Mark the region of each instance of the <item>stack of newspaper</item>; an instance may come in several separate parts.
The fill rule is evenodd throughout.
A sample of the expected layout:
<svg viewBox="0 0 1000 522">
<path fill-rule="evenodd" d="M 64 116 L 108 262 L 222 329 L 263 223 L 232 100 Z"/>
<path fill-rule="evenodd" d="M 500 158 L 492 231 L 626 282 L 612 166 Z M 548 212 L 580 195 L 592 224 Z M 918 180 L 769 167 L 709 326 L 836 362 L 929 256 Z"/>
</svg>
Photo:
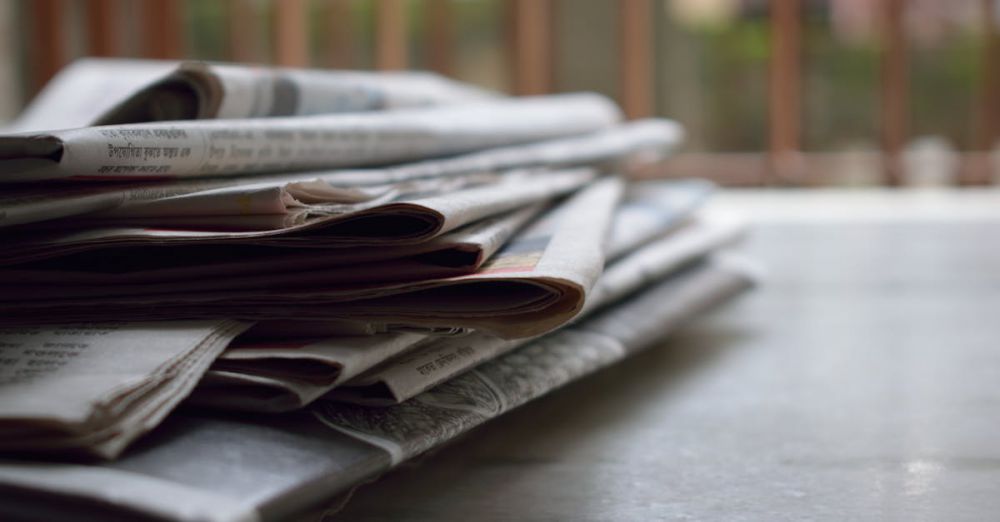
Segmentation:
<svg viewBox="0 0 1000 522">
<path fill-rule="evenodd" d="M 185 520 L 249 520 L 301 515 L 398 463 L 426 451 L 495 416 L 653 344 L 682 323 L 751 286 L 749 264 L 722 251 L 744 232 L 740 222 L 702 210 L 714 187 L 699 180 L 627 182 L 629 172 L 666 157 L 682 138 L 678 125 L 664 119 L 623 122 L 615 104 L 594 93 L 511 98 L 429 74 L 312 71 L 198 63 L 85 60 L 63 71 L 0 139 L 0 236 L 0 424 L 0 515 L 47 520 L 85 506 L 93 515 Z"/>
</svg>

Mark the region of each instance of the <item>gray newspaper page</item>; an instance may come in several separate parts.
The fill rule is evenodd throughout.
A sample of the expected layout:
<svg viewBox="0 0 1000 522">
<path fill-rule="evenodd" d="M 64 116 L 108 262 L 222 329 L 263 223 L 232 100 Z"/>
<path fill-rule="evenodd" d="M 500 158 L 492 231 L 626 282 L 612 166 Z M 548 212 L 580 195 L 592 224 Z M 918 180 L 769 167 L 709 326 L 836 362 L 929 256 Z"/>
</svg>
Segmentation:
<svg viewBox="0 0 1000 522">
<path fill-rule="evenodd" d="M 612 101 L 597 94 L 582 93 L 520 98 L 431 108 L 369 113 L 227 120 L 180 121 L 91 127 L 43 133 L 0 136 L 0 182 L 34 181 L 55 179 L 104 180 L 154 179 L 281 172 L 392 163 L 581 134 L 609 128 L 620 121 L 621 115 Z"/>
</svg>

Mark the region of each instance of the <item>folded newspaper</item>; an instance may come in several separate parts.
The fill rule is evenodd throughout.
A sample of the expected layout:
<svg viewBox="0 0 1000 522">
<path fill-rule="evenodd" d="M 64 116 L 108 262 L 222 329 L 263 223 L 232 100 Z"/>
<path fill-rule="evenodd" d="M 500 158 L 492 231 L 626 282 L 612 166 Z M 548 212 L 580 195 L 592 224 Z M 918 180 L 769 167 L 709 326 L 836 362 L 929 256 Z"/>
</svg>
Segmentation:
<svg viewBox="0 0 1000 522">
<path fill-rule="evenodd" d="M 386 408 L 323 403 L 310 411 L 271 416 L 225 417 L 187 414 L 176 415 L 144 442 L 117 461 L 94 465 L 14 461 L 0 461 L 0 517 L 50 519 L 78 515 L 83 508 L 94 518 L 128 518 L 134 520 L 214 521 L 279 520 L 313 513 L 338 500 L 338 495 L 421 453 L 440 446 L 484 422 L 656 343 L 674 328 L 747 288 L 752 280 L 743 263 L 718 258 L 689 268 L 586 320 L 538 340 L 453 379 L 402 404 Z"/>
<path fill-rule="evenodd" d="M 94 123 L 100 125 L 134 123 L 167 120 L 250 118 L 374 111 L 426 106 L 467 103 L 498 97 L 495 93 L 447 79 L 431 73 L 406 71 L 369 72 L 282 68 L 205 62 L 183 62 L 170 73 L 136 92 L 109 110 Z"/>
<path fill-rule="evenodd" d="M 528 339 L 507 340 L 481 332 L 474 332 L 466 336 L 445 338 L 420 346 L 403 356 L 391 359 L 345 382 L 338 382 L 327 388 L 326 399 L 378 406 L 401 403 L 453 377 L 532 341 Z M 584 319 L 595 311 L 679 270 L 738 240 L 742 233 L 742 225 L 735 221 L 708 219 L 686 226 L 667 237 L 655 241 L 618 259 L 600 277 L 584 307 L 574 321 Z M 267 383 L 274 394 L 284 385 L 284 396 L 290 391 L 300 397 L 310 397 L 302 392 L 306 388 L 286 375 L 272 379 Z M 248 407 L 254 407 L 244 398 L 233 398 L 235 403 Z M 243 375 L 259 369 L 262 365 L 244 366 Z M 194 394 L 196 401 L 205 395 L 202 388 Z M 223 405 L 223 401 L 214 401 L 218 405 Z"/>
<path fill-rule="evenodd" d="M 77 60 L 59 72 L 6 131 L 17 132 L 75 128 L 93 125 L 136 123 L 164 120 L 261 117 L 368 111 L 450 104 L 482 100 L 498 95 L 486 90 L 450 80 L 432 73 L 407 71 L 371 72 L 281 68 L 235 64 L 157 60 L 86 58 Z"/>
<path fill-rule="evenodd" d="M 576 94 L 510 98 L 428 74 L 298 70 L 205 63 L 94 60 L 79 62 L 59 75 L 0 141 L 0 231 L 6 246 L 0 254 L 0 510 L 0 519 L 269 520 L 302 515 L 327 505 L 333 497 L 536 397 L 651 345 L 677 327 L 749 287 L 754 279 L 751 266 L 721 250 L 742 236 L 741 223 L 696 211 L 714 188 L 700 181 L 627 183 L 623 180 L 669 155 L 683 134 L 675 123 L 660 119 L 622 123 L 619 108 L 599 94 Z"/>
<path fill-rule="evenodd" d="M 221 208 L 245 210 L 232 203 L 245 199 L 237 187 L 250 186 L 269 186 L 293 191 L 302 190 L 311 198 L 323 196 L 318 202 L 363 203 L 375 197 L 385 198 L 399 183 L 430 178 L 438 179 L 534 167 L 558 168 L 580 166 L 609 167 L 627 172 L 629 163 L 657 161 L 667 155 L 679 143 L 682 133 L 676 124 L 667 120 L 650 119 L 631 122 L 593 133 L 479 151 L 446 158 L 427 160 L 378 168 L 278 174 L 222 178 L 90 184 L 37 184 L 8 186 L 0 196 L 0 227 L 16 225 L 112 210 L 119 216 L 183 215 L 193 207 L 184 203 L 188 197 L 200 198 L 203 191 L 229 189 L 230 200 Z"/>
<path fill-rule="evenodd" d="M 0 183 L 48 180 L 116 180 L 241 175 L 381 164 L 438 156 L 580 134 L 610 128 L 621 120 L 620 111 L 611 101 L 597 94 L 582 93 L 505 99 L 451 106 L 383 112 L 244 119 L 235 124 L 230 120 L 176 121 L 90 127 L 57 131 L 0 136 Z"/>
<path fill-rule="evenodd" d="M 200 265 L 220 258 L 243 259 L 248 252 L 235 247 L 257 246 L 274 253 L 276 247 L 315 251 L 319 248 L 370 246 L 386 247 L 418 244 L 485 218 L 549 200 L 577 189 L 594 178 L 597 173 L 589 168 L 555 171 L 509 171 L 505 173 L 463 177 L 443 183 L 418 180 L 398 185 L 378 198 L 359 203 L 338 203 L 322 196 L 323 185 L 312 187 L 306 183 L 261 186 L 258 190 L 210 191 L 183 198 L 181 204 L 219 208 L 223 206 L 276 206 L 285 213 L 242 215 L 193 215 L 178 217 L 135 218 L 131 227 L 126 218 L 119 219 L 123 224 L 88 227 L 86 220 L 74 220 L 79 229 L 14 229 L 6 234 L 8 249 L 0 254 L 0 263 L 13 264 L 92 251 L 93 255 L 60 261 L 55 266 L 64 270 L 85 270 L 89 266 L 106 272 L 107 260 L 120 257 L 141 268 L 143 255 L 162 267 L 162 247 L 171 247 L 177 264 Z M 133 247 L 156 247 L 141 252 Z"/>
<path fill-rule="evenodd" d="M 475 272 L 525 225 L 548 207 L 549 202 L 541 202 L 507 213 L 483 219 L 422 243 L 392 247 L 359 247 L 348 249 L 276 249 L 265 247 L 221 246 L 217 248 L 201 248 L 168 256 L 160 255 L 160 249 L 140 254 L 134 250 L 125 253 L 102 251 L 95 254 L 34 263 L 21 267 L 0 268 L 0 290 L 16 293 L 18 288 L 64 296 L 74 293 L 106 295 L 134 290 L 141 293 L 166 288 L 177 290 L 176 284 L 200 290 L 225 288 L 260 287 L 277 284 L 280 279 L 301 280 L 306 270 L 327 282 L 348 283 L 403 281 L 453 276 Z"/>
<path fill-rule="evenodd" d="M 76 298 L 49 298 L 37 301 L 9 298 L 0 303 L 0 322 L 20 324 L 37 321 L 77 321 L 103 317 L 132 320 L 220 317 L 247 319 L 347 319 L 400 325 L 475 328 L 507 338 L 527 337 L 544 333 L 567 321 L 581 309 L 588 293 L 604 266 L 603 244 L 623 188 L 622 180 L 608 176 L 579 191 L 529 227 L 473 274 L 455 277 L 391 284 L 361 285 L 308 285 L 303 288 L 271 288 Z"/>
<path fill-rule="evenodd" d="M 228 320 L 208 320 L 159 323 L 99 323 L 44 327 L 0 328 L 0 452 L 87 453 L 106 458 L 115 457 L 134 439 L 156 426 L 192 390 L 209 366 L 233 338 L 249 325 Z"/>
<path fill-rule="evenodd" d="M 47 131 L 57 129 L 77 128 L 92 125 L 105 113 L 144 87 L 168 74 L 179 64 L 175 61 L 120 59 L 85 58 L 76 60 L 59 71 L 30 102 L 16 119 L 5 127 L 0 127 L 0 132 L 6 133 Z"/>
<path fill-rule="evenodd" d="M 477 333 L 453 338 L 411 338 L 398 335 L 331 337 L 326 339 L 271 336 L 267 339 L 231 346 L 219 359 L 193 396 L 195 402 L 216 407 L 276 411 L 296 409 L 337 388 L 329 397 L 374 404 L 400 402 L 473 366 L 526 343 L 528 339 L 509 341 L 486 334 Z M 732 221 L 703 217 L 690 224 L 684 222 L 711 192 L 711 184 L 694 181 L 666 182 L 635 183 L 629 187 L 627 199 L 616 210 L 606 256 L 614 261 L 601 275 L 583 309 L 593 310 L 636 290 L 640 286 L 729 243 L 739 235 L 740 226 Z M 371 357 L 376 350 L 381 356 Z"/>
<path fill-rule="evenodd" d="M 105 249 L 92 255 L 78 255 L 54 261 L 0 269 L 0 290 L 11 294 L 26 293 L 28 285 L 32 288 L 30 299 L 94 295 L 120 295 L 162 292 L 164 288 L 179 291 L 275 286 L 303 281 L 334 283 L 349 281 L 355 282 L 398 281 L 469 274 L 479 268 L 529 220 L 543 209 L 540 203 L 504 214 L 480 220 L 426 242 L 389 248 L 381 247 L 320 250 L 308 246 L 308 251 L 284 250 L 276 253 L 273 248 L 193 245 L 193 250 L 171 250 L 172 256 L 163 256 L 159 249 L 144 252 L 134 249 L 119 251 Z M 630 184 L 629 199 L 617 212 L 612 236 L 618 245 L 615 250 L 627 251 L 649 234 L 658 232 L 705 200 L 710 192 L 710 183 L 690 180 L 670 183 L 647 182 Z M 482 200 L 474 200 L 454 192 L 448 199 L 463 199 L 467 207 L 476 204 L 475 212 L 468 215 L 465 220 L 473 219 L 488 207 Z M 511 198 L 520 191 L 489 190 L 496 203 Z M 550 187 L 534 175 L 530 188 L 543 196 Z M 31 249 L 24 243 L 12 242 L 21 257 L 30 255 Z M 308 280 L 300 272 L 321 270 L 322 274 Z M 456 217 L 461 210 L 452 204 Z"/>
</svg>

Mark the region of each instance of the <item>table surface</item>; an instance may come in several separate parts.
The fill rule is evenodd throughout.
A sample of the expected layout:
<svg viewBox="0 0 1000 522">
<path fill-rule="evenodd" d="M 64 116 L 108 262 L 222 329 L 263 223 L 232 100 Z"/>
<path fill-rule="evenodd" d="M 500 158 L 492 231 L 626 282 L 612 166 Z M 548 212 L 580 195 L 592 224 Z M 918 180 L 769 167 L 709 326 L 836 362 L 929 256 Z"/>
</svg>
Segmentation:
<svg viewBox="0 0 1000 522">
<path fill-rule="evenodd" d="M 359 489 L 335 520 L 858 520 L 994 520 L 1000 517 L 1000 192 L 801 192 L 730 192 L 719 197 L 713 209 L 742 211 L 754 224 L 743 250 L 768 270 L 761 287 L 681 330 L 658 347 L 547 396 L 480 427 L 453 444 Z"/>
</svg>

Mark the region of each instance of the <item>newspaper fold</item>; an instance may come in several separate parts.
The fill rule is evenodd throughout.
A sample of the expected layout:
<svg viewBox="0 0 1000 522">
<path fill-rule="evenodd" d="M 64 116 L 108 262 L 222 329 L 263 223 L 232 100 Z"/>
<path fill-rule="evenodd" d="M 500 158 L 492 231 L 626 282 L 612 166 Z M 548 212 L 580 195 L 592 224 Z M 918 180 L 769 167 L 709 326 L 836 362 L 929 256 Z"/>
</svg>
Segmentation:
<svg viewBox="0 0 1000 522">
<path fill-rule="evenodd" d="M 532 341 L 528 339 L 505 340 L 488 334 L 474 333 L 466 336 L 439 339 L 401 357 L 395 358 L 339 386 L 325 396 L 330 399 L 376 406 L 397 404 L 490 360 Z M 586 317 L 596 310 L 623 299 L 644 287 L 666 277 L 671 273 L 732 243 L 741 237 L 744 227 L 738 222 L 702 218 L 665 237 L 621 257 L 610 265 L 601 276 L 576 321 Z"/>
<path fill-rule="evenodd" d="M 422 243 L 392 247 L 361 247 L 349 249 L 299 249 L 274 251 L 270 248 L 237 248 L 181 257 L 145 256 L 137 254 L 121 258 L 109 254 L 63 259 L 48 263 L 36 263 L 33 269 L 9 268 L 0 270 L 0 289 L 11 290 L 19 285 L 65 297 L 74 291 L 80 294 L 108 295 L 114 293 L 170 291 L 202 291 L 214 289 L 259 288 L 271 285 L 323 281 L 329 283 L 361 283 L 414 280 L 454 276 L 474 272 L 529 221 L 547 207 L 546 203 L 536 203 L 512 212 L 486 218 Z M 83 260 L 93 262 L 93 266 L 80 266 Z"/>
<path fill-rule="evenodd" d="M 284 342 L 306 339 L 316 340 L 331 337 L 358 336 L 367 336 L 390 333 L 415 333 L 443 337 L 468 334 L 468 329 L 453 327 L 412 327 L 338 319 L 326 319 L 319 321 L 297 320 L 276 320 L 270 321 L 265 319 L 255 323 L 241 338 L 253 341 Z"/>
<path fill-rule="evenodd" d="M 343 366 L 363 369 L 365 373 L 350 380 L 343 379 L 319 381 L 311 378 L 312 364 L 303 363 L 303 374 L 297 374 L 289 362 L 280 376 L 271 371 L 269 358 L 245 359 L 239 368 L 214 366 L 192 398 L 222 408 L 256 409 L 266 411 L 297 409 L 330 390 L 328 397 L 348 401 L 382 405 L 400 402 L 503 352 L 524 344 L 530 340 L 507 341 L 488 335 L 475 333 L 469 336 L 429 340 L 400 358 L 398 352 L 389 352 L 394 358 L 370 358 L 366 350 L 337 352 L 344 359 L 336 362 Z M 608 249 L 608 257 L 615 260 L 603 272 L 586 302 L 585 310 L 592 310 L 637 290 L 644 284 L 733 240 L 739 232 L 737 224 L 702 218 L 677 231 L 680 224 L 710 195 L 712 184 L 705 182 L 685 180 L 634 183 L 627 187 L 625 201 L 616 209 Z M 300 349 L 304 342 L 278 337 L 267 344 L 277 353 L 285 343 L 291 347 L 281 355 L 288 360 L 311 359 L 313 355 Z M 350 340 L 330 339 L 326 341 L 339 346 Z M 386 343 L 395 343 L 393 336 L 386 336 Z M 364 340 L 362 346 L 368 346 L 374 341 Z M 642 250 L 635 249 L 656 241 Z"/>
<path fill-rule="evenodd" d="M 140 90 L 107 111 L 93 124 L 106 125 L 171 120 L 251 118 L 371 111 L 473 102 L 498 97 L 495 93 L 451 80 L 432 73 L 405 71 L 371 72 L 281 68 L 219 63 L 183 62 L 168 74 Z"/>
<path fill-rule="evenodd" d="M 316 194 L 322 185 L 311 189 L 295 183 L 268 184 L 254 187 L 205 192 L 178 198 L 195 200 L 191 205 L 207 205 L 209 201 L 277 207 L 287 213 L 224 216 L 200 216 L 135 218 L 131 227 L 125 218 L 123 225 L 64 230 L 19 227 L 4 236 L 8 248 L 0 253 L 0 265 L 9 265 L 90 252 L 89 257 L 76 256 L 50 265 L 55 270 L 78 272 L 94 267 L 101 272 L 111 271 L 108 260 L 125 259 L 131 268 L 164 267 L 162 255 L 155 247 L 170 246 L 175 266 L 190 266 L 251 256 L 275 252 L 274 247 L 315 249 L 351 246 L 385 247 L 418 244 L 477 221 L 553 198 L 577 189 L 597 175 L 592 169 L 579 169 L 554 171 L 522 170 L 442 180 L 416 180 L 395 185 L 374 198 L 358 203 L 328 202 Z M 30 271 L 49 267 L 32 263 L 16 269 Z M 386 250 L 383 257 L 398 257 Z"/>
<path fill-rule="evenodd" d="M 346 285 L 295 289 L 270 288 L 264 289 L 56 299 L 33 301 L 25 297 L 0 303 L 0 321 L 21 323 L 27 321 L 71 321 L 96 316 L 138 320 L 219 317 L 246 319 L 344 319 L 409 326 L 478 328 L 505 337 L 527 337 L 546 332 L 567 321 L 581 309 L 589 291 L 602 269 L 604 260 L 603 245 L 624 185 L 620 178 L 603 178 L 572 196 L 524 230 L 473 274 L 441 279 L 367 287 Z"/>
<path fill-rule="evenodd" d="M 14 327 L 0 330 L 0 452 L 81 452 L 105 458 L 114 458 L 132 441 L 155 426 L 190 392 L 214 359 L 248 325 L 226 320 L 158 323 L 85 324 L 49 327 Z"/>
<path fill-rule="evenodd" d="M 591 318 L 541 338 L 511 353 L 485 363 L 403 403 L 385 409 L 319 401 L 313 410 L 319 419 L 331 427 L 377 445 L 389 452 L 395 464 L 414 457 L 500 414 L 650 346 L 683 323 L 752 285 L 743 260 L 730 261 L 720 258 L 686 270 L 627 301 Z M 717 263 L 732 264 L 719 270 L 710 266 Z"/>
<path fill-rule="evenodd" d="M 74 61 L 60 70 L 29 103 L 15 121 L 0 130 L 5 133 L 24 132 L 34 132 L 83 127 L 93 125 L 101 115 L 151 83 L 168 74 L 179 64 L 175 61 L 92 58 L 82 58 Z"/>
<path fill-rule="evenodd" d="M 217 359 L 190 399 L 194 404 L 224 408 L 275 412 L 299 409 L 315 400 L 331 389 L 379 363 L 413 349 L 428 341 L 428 336 L 415 333 L 387 333 L 380 335 L 333 337 L 320 340 L 292 342 L 259 341 L 232 345 Z"/>
<path fill-rule="evenodd" d="M 627 186 L 623 201 L 616 213 L 605 254 L 609 261 L 630 253 L 639 247 L 674 230 L 681 223 L 692 216 L 696 210 L 706 203 L 715 190 L 715 185 L 711 182 L 699 179 L 631 181 Z"/>
<path fill-rule="evenodd" d="M 78 514 L 81 505 L 108 518 L 225 522 L 282 520 L 301 516 L 333 500 L 337 495 L 428 449 L 438 448 L 464 432 L 519 405 L 583 377 L 651 345 L 696 316 L 746 289 L 752 280 L 739 264 L 711 262 L 695 266 L 589 319 L 501 357 L 398 406 L 379 408 L 322 403 L 312 415 L 302 412 L 272 416 L 216 417 L 176 415 L 142 445 L 115 462 L 92 466 L 4 461 L 0 467 L 0 516 L 56 519 Z"/>
<path fill-rule="evenodd" d="M 628 164 L 654 161 L 663 157 L 679 142 L 682 132 L 674 122 L 652 119 L 626 123 L 609 129 L 585 135 L 491 149 L 440 159 L 434 159 L 381 168 L 278 174 L 225 178 L 90 184 L 65 184 L 19 185 L 6 188 L 0 196 L 0 227 L 29 223 L 110 210 L 122 206 L 145 210 L 145 215 L 150 215 L 149 208 L 160 200 L 211 190 L 261 183 L 270 183 L 277 186 L 298 183 L 314 184 L 322 181 L 341 198 L 362 198 L 370 190 L 362 187 L 385 186 L 420 179 L 460 176 L 531 167 L 564 167 L 614 164 L 617 169 L 628 169 Z M 171 212 L 176 215 L 178 211 L 176 207 Z"/>
<path fill-rule="evenodd" d="M 246 119 L 237 122 L 225 120 L 182 121 L 92 127 L 43 133 L 0 136 L 0 182 L 34 181 L 59 179 L 94 180 L 161 179 L 165 178 L 255 174 L 339 167 L 384 164 L 582 134 L 612 127 L 620 120 L 620 113 L 612 101 L 597 94 L 582 93 L 519 98 L 431 108 L 369 113 Z"/>
</svg>

